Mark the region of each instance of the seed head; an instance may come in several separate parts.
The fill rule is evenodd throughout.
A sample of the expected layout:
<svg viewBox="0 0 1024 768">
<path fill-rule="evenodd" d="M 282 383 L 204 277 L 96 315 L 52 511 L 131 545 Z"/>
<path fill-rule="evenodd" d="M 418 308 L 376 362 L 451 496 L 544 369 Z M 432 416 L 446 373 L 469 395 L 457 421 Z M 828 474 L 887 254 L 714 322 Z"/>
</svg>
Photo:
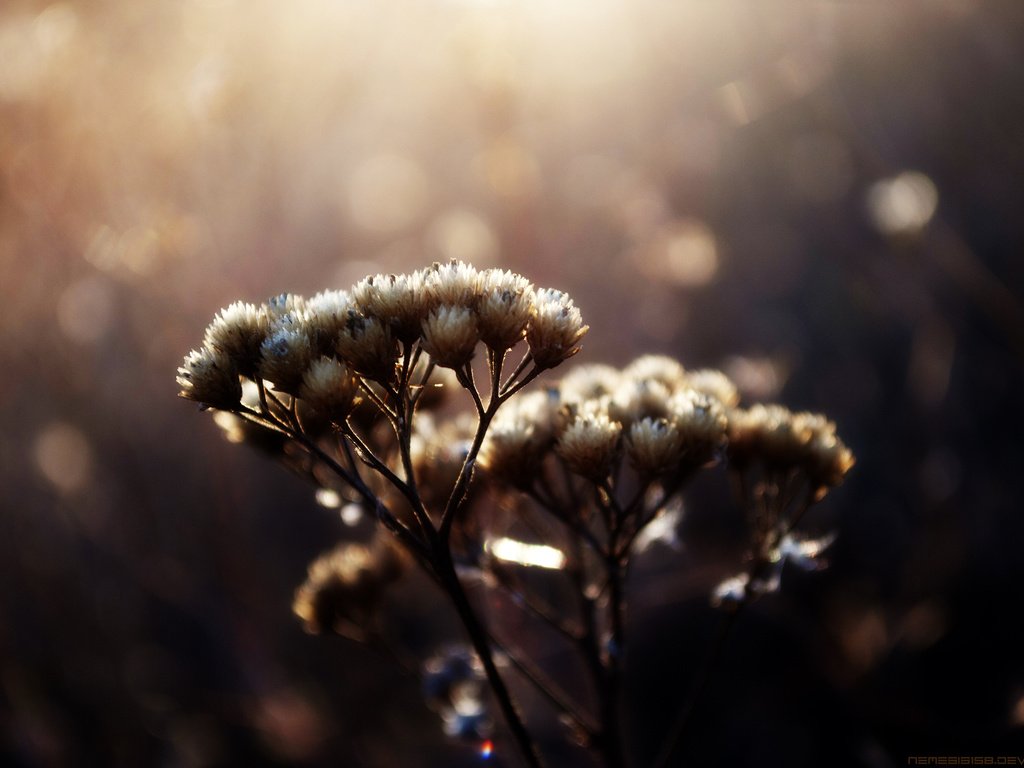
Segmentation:
<svg viewBox="0 0 1024 768">
<path fill-rule="evenodd" d="M 250 377 L 255 377 L 261 358 L 261 346 L 270 329 L 270 320 L 267 311 L 245 302 L 235 302 L 220 311 L 206 330 L 204 340 L 205 345 L 219 351 L 230 358 L 240 374 Z"/>
<path fill-rule="evenodd" d="M 702 369 L 688 372 L 685 377 L 685 386 L 690 389 L 707 395 L 717 400 L 723 407 L 734 407 L 739 401 L 738 391 L 734 383 L 720 371 L 711 369 Z"/>
<path fill-rule="evenodd" d="M 310 565 L 306 582 L 297 590 L 293 604 L 293 611 L 302 620 L 307 631 L 314 633 L 333 631 L 358 640 L 364 639 L 386 588 L 400 576 L 404 569 L 400 554 L 391 543 L 380 540 L 370 547 L 354 543 L 344 544 L 316 560 Z"/>
<path fill-rule="evenodd" d="M 317 354 L 330 356 L 334 354 L 338 337 L 345 326 L 349 312 L 353 307 L 352 299 L 346 291 L 322 291 L 306 301 L 303 316 L 305 324 Z"/>
<path fill-rule="evenodd" d="M 472 359 L 475 347 L 480 338 L 476 317 L 470 309 L 466 307 L 443 305 L 431 312 L 423 323 L 423 347 L 438 365 L 454 369 L 460 368 Z"/>
<path fill-rule="evenodd" d="M 669 403 L 671 393 L 660 381 L 628 378 L 624 377 L 612 396 L 609 406 L 609 411 L 611 418 L 621 423 L 627 429 L 636 422 L 646 418 L 656 419 L 668 419 L 670 414 Z"/>
<path fill-rule="evenodd" d="M 300 295 L 287 293 L 283 293 L 269 299 L 265 305 L 265 310 L 272 322 L 281 318 L 287 315 L 299 316 L 306 305 L 306 300 Z"/>
<path fill-rule="evenodd" d="M 353 287 L 352 295 L 357 307 L 364 315 L 377 318 L 389 326 L 396 337 L 405 344 L 410 344 L 419 337 L 423 320 L 427 312 L 426 292 L 421 272 L 410 275 L 376 275 L 365 278 Z"/>
<path fill-rule="evenodd" d="M 480 453 L 480 465 L 500 481 L 516 487 L 528 487 L 533 484 L 538 468 L 553 444 L 555 435 L 555 421 L 559 405 L 557 395 L 545 392 L 532 392 L 512 400 L 500 411 L 489 429 Z"/>
<path fill-rule="evenodd" d="M 622 429 L 620 424 L 609 419 L 607 414 L 593 407 L 577 414 L 575 418 L 561 434 L 555 446 L 555 450 L 572 472 L 599 482 L 606 477 L 616 453 Z"/>
<path fill-rule="evenodd" d="M 684 447 L 684 439 L 677 426 L 668 420 L 646 417 L 634 423 L 629 429 L 625 443 L 627 454 L 636 470 L 642 475 L 650 477 L 669 471 L 677 466 L 683 457 Z"/>
<path fill-rule="evenodd" d="M 712 460 L 724 445 L 726 440 L 727 422 L 722 405 L 718 400 L 703 393 L 688 389 L 683 389 L 671 397 L 669 403 L 670 420 L 678 430 L 683 442 L 685 460 L 694 466 L 700 466 Z"/>
<path fill-rule="evenodd" d="M 589 364 L 575 367 L 560 380 L 559 387 L 563 400 L 567 402 L 580 402 L 602 398 L 610 398 L 620 385 L 621 381 L 621 376 L 619 371 L 611 366 L 598 364 Z"/>
<path fill-rule="evenodd" d="M 242 391 L 238 373 L 231 359 L 223 352 L 208 345 L 205 345 L 198 350 L 192 350 L 184 359 L 182 367 L 178 369 L 177 382 L 181 387 L 180 396 L 214 408 L 229 410 L 236 408 L 240 402 Z"/>
<path fill-rule="evenodd" d="M 305 372 L 299 394 L 310 407 L 336 424 L 341 424 L 360 401 L 359 396 L 358 379 L 352 374 L 344 363 L 329 357 L 321 357 L 312 363 Z"/>
<path fill-rule="evenodd" d="M 261 345 L 261 360 L 259 368 L 259 376 L 273 383 L 278 389 L 293 395 L 297 393 L 307 367 L 313 358 L 313 346 L 305 327 L 290 313 L 278 319 L 273 326 L 270 334 Z"/>
<path fill-rule="evenodd" d="M 755 405 L 748 409 L 735 409 L 730 413 L 728 431 L 730 460 L 740 471 L 753 461 L 759 461 L 772 470 L 799 469 L 805 473 L 813 488 L 817 488 L 819 497 L 830 487 L 838 486 L 855 462 L 852 453 L 837 436 L 835 424 L 819 414 L 793 413 L 779 405 Z"/>
<path fill-rule="evenodd" d="M 576 354 L 580 350 L 579 342 L 589 329 L 582 321 L 581 314 L 567 294 L 553 289 L 540 289 L 536 293 L 534 306 L 530 322 L 526 332 L 526 336 L 535 365 L 540 369 L 552 368 Z"/>
<path fill-rule="evenodd" d="M 659 355 L 645 355 L 636 359 L 624 368 L 622 372 L 623 378 L 641 382 L 657 382 L 670 392 L 676 391 L 682 386 L 686 375 L 683 366 L 670 357 Z"/>
<path fill-rule="evenodd" d="M 394 377 L 398 353 L 396 342 L 389 328 L 375 317 L 367 317 L 353 309 L 349 309 L 344 324 L 337 338 L 337 353 L 357 372 L 385 385 L 391 382 Z"/>
<path fill-rule="evenodd" d="M 479 294 L 476 306 L 481 336 L 485 344 L 495 351 L 503 352 L 518 343 L 524 336 L 533 310 L 535 293 L 532 285 L 526 278 L 508 271 L 493 268 L 479 274 Z"/>
<path fill-rule="evenodd" d="M 425 309 L 430 310 L 443 305 L 459 307 L 472 307 L 479 293 L 478 271 L 472 266 L 454 259 L 444 264 L 436 262 L 422 273 L 422 280 L 424 287 Z"/>
</svg>

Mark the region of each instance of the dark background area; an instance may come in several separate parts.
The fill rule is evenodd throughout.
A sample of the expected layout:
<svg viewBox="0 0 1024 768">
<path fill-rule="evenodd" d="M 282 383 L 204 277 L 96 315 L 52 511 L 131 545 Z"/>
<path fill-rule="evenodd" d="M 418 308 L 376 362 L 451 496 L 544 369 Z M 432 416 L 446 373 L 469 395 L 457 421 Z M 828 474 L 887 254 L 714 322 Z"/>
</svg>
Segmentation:
<svg viewBox="0 0 1024 768">
<path fill-rule="evenodd" d="M 748 396 L 828 413 L 859 460 L 847 481 L 808 518 L 808 531 L 838 533 L 825 572 L 786 571 L 782 590 L 743 615 L 681 755 L 691 766 L 903 766 L 911 755 L 1024 755 L 1022 408 L 1024 344 L 1024 5 L 1017 2 L 485 2 L 85 2 L 50 5 L 9 0 L 0 13 L 0 764 L 20 766 L 470 766 L 480 762 L 470 747 L 446 742 L 414 679 L 384 657 L 343 639 L 305 635 L 289 604 L 310 559 L 346 536 L 346 527 L 298 479 L 222 439 L 210 419 L 175 397 L 174 370 L 218 308 L 234 300 L 347 286 L 369 272 L 407 270 L 447 257 L 510 268 L 572 295 L 592 327 L 579 361 L 623 364 L 643 352 L 671 353 L 689 367 L 721 366 Z M 720 470 L 695 489 L 683 527 L 685 551 L 652 548 L 633 575 L 628 731 L 638 767 L 653 756 L 716 630 L 707 591 L 735 566 L 735 513 Z M 451 626 L 424 589 L 406 596 L 405 640 L 422 653 L 443 642 Z"/>
</svg>

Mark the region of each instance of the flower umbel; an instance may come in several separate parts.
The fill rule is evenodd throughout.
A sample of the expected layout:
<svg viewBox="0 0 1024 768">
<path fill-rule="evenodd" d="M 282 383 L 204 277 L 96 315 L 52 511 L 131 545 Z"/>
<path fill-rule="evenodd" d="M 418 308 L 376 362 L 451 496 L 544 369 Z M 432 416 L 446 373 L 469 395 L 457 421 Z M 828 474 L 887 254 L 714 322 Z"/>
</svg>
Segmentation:
<svg viewBox="0 0 1024 768">
<path fill-rule="evenodd" d="M 541 768 L 539 749 L 505 679 L 515 673 L 555 710 L 577 744 L 590 749 L 604 768 L 625 766 L 621 698 L 631 564 L 659 542 L 676 542 L 689 483 L 700 473 L 722 465 L 732 474 L 747 521 L 746 558 L 711 597 L 731 613 L 779 588 L 785 563 L 816 570 L 831 536 L 809 539 L 797 527 L 809 509 L 843 481 L 854 459 L 827 418 L 774 405 L 740 406 L 737 387 L 718 370 L 689 371 L 669 356 L 643 355 L 621 369 L 599 364 L 580 366 L 539 390 L 523 391 L 533 380 L 577 354 L 588 328 L 572 298 L 559 290 L 535 288 L 524 275 L 451 261 L 408 274 L 372 274 L 345 290 L 328 290 L 308 298 L 285 292 L 260 305 L 237 301 L 216 314 L 198 348 L 186 355 L 177 375 L 181 396 L 214 411 L 229 441 L 247 443 L 313 483 L 322 505 L 340 510 L 348 539 L 314 562 L 295 597 L 294 610 L 310 633 L 336 632 L 410 658 L 412 650 L 394 648 L 390 609 L 403 593 L 391 588 L 407 571 L 416 570 L 451 603 L 469 645 L 452 645 L 422 665 L 425 693 L 451 736 L 478 741 L 491 736 L 493 702 L 527 768 Z M 527 630 L 540 623 L 589 681 L 529 658 L 537 642 L 508 643 L 507 629 Z M 501 606 L 498 622 L 478 611 L 480 605 Z"/>
</svg>

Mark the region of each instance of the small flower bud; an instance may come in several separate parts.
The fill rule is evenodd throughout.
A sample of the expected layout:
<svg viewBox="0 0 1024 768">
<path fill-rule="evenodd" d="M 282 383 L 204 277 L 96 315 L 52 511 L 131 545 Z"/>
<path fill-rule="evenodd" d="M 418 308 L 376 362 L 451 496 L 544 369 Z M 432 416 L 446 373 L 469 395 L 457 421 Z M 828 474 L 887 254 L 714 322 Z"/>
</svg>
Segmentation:
<svg viewBox="0 0 1024 768">
<path fill-rule="evenodd" d="M 683 456 L 684 442 L 679 430 L 674 424 L 663 419 L 642 418 L 629 428 L 626 441 L 626 451 L 634 467 L 641 475 L 652 476 L 666 472 L 676 467 Z"/>
<path fill-rule="evenodd" d="M 580 402 L 602 398 L 609 397 L 617 390 L 621 383 L 621 376 L 618 370 L 608 365 L 590 364 L 575 367 L 561 379 L 559 386 L 564 402 Z"/>
<path fill-rule="evenodd" d="M 707 395 L 714 398 L 725 407 L 734 407 L 739 401 L 739 395 L 736 385 L 723 373 L 717 370 L 708 369 L 687 372 L 685 379 L 685 386 L 690 389 Z"/>
<path fill-rule="evenodd" d="M 355 371 L 385 385 L 393 381 L 398 354 L 397 345 L 388 327 L 376 318 L 368 317 L 350 309 L 337 339 L 337 352 Z"/>
<path fill-rule="evenodd" d="M 317 355 L 331 356 L 335 353 L 338 336 L 345 326 L 349 312 L 353 307 L 352 299 L 346 291 L 324 291 L 307 300 L 303 312 L 303 319 Z"/>
<path fill-rule="evenodd" d="M 477 270 L 472 266 L 453 259 L 449 263 L 441 264 L 436 262 L 422 273 L 426 310 L 435 309 L 443 305 L 458 307 L 469 307 L 473 305 L 479 293 L 479 280 Z"/>
<path fill-rule="evenodd" d="M 670 357 L 659 355 L 645 355 L 636 359 L 624 368 L 622 372 L 623 378 L 641 382 L 656 382 L 662 385 L 670 392 L 674 392 L 682 386 L 686 375 L 683 366 Z"/>
<path fill-rule="evenodd" d="M 399 340 L 409 345 L 419 337 L 421 330 L 421 323 L 427 313 L 426 292 L 421 273 L 415 273 L 411 275 L 376 275 L 365 278 L 353 287 L 352 296 L 359 310 L 368 317 L 375 317 L 388 325 Z"/>
<path fill-rule="evenodd" d="M 547 392 L 531 392 L 510 402 L 500 411 L 489 429 L 480 453 L 480 465 L 500 481 L 516 487 L 530 487 L 535 480 L 538 468 L 554 442 L 554 427 L 559 406 L 557 396 Z"/>
<path fill-rule="evenodd" d="M 480 273 L 480 294 L 476 307 L 481 336 L 485 344 L 495 351 L 503 352 L 518 343 L 524 336 L 534 305 L 534 290 L 532 284 L 522 276 L 497 268 Z"/>
<path fill-rule="evenodd" d="M 351 411 L 359 402 L 358 395 L 359 391 L 357 378 L 351 374 L 345 364 L 333 358 L 321 357 L 310 365 L 305 373 L 299 394 L 311 408 L 337 424 L 343 423 Z"/>
<path fill-rule="evenodd" d="M 181 387 L 180 396 L 200 403 L 206 406 L 230 411 L 239 405 L 242 393 L 242 389 L 238 373 L 231 359 L 224 352 L 204 345 L 200 350 L 193 350 L 184 359 L 183 365 L 178 370 L 177 382 Z"/>
<path fill-rule="evenodd" d="M 622 429 L 619 423 L 611 421 L 606 414 L 595 410 L 577 414 L 575 419 L 561 434 L 555 446 L 555 450 L 572 472 L 599 482 L 607 476 L 617 448 Z"/>
<path fill-rule="evenodd" d="M 267 312 L 250 303 L 235 302 L 220 311 L 206 331 L 204 340 L 206 345 L 221 352 L 230 358 L 240 374 L 254 378 L 261 359 L 261 346 L 269 332 L 270 322 Z"/>
<path fill-rule="evenodd" d="M 714 459 L 719 450 L 725 444 L 727 423 L 720 401 L 694 390 L 684 389 L 672 396 L 669 402 L 670 420 L 679 431 L 683 444 L 685 459 L 689 464 L 700 466 Z"/>
<path fill-rule="evenodd" d="M 668 419 L 670 411 L 669 406 L 670 392 L 661 382 L 622 378 L 622 382 L 612 395 L 609 405 L 609 413 L 612 419 L 620 422 L 627 429 L 636 422 L 645 418 L 658 419 Z"/>
<path fill-rule="evenodd" d="M 536 292 L 535 304 L 526 336 L 535 365 L 540 369 L 552 368 L 576 354 L 580 350 L 579 343 L 590 327 L 583 324 L 579 310 L 565 293 L 551 289 L 542 289 Z"/>
<path fill-rule="evenodd" d="M 258 374 L 264 379 L 271 382 L 280 390 L 293 395 L 297 393 L 305 371 L 313 357 L 313 348 L 309 336 L 293 315 L 284 315 L 275 324 L 270 335 L 266 338 L 261 347 L 261 361 Z"/>
<path fill-rule="evenodd" d="M 430 313 L 423 323 L 423 347 L 438 365 L 454 369 L 460 368 L 472 359 L 475 347 L 480 338 L 476 319 L 471 310 L 465 307 L 449 306 L 442 306 Z"/>
<path fill-rule="evenodd" d="M 303 621 L 307 631 L 313 633 L 333 631 L 356 640 L 365 639 L 387 587 L 401 576 L 404 570 L 404 562 L 400 553 L 390 541 L 380 539 L 370 547 L 356 543 L 344 544 L 314 561 L 309 567 L 307 580 L 296 592 L 292 610 Z"/>
</svg>

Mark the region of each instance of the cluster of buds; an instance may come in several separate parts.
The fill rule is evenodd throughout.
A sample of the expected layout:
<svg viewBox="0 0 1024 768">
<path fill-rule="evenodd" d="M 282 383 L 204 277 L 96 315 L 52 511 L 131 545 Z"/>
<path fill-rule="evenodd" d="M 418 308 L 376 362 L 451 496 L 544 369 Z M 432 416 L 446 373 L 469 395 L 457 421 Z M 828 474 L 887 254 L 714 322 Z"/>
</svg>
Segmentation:
<svg viewBox="0 0 1024 768">
<path fill-rule="evenodd" d="M 824 496 L 828 489 L 840 484 L 854 462 L 852 453 L 837 436 L 835 424 L 821 415 L 804 412 L 795 413 L 779 405 L 755 405 L 748 409 L 737 409 L 732 412 L 729 422 L 729 456 L 731 464 L 741 472 L 758 462 L 768 474 L 786 474 L 795 470 L 807 478 L 818 498 Z"/>
<path fill-rule="evenodd" d="M 582 366 L 564 377 L 557 387 L 521 399 L 498 417 L 484 446 L 483 461 L 494 476 L 515 487 L 531 483 L 545 457 L 553 453 L 573 473 L 599 483 L 612 474 L 625 458 L 642 477 L 659 478 L 700 467 L 716 460 L 725 442 L 727 430 L 726 411 L 736 403 L 736 390 L 724 375 L 716 371 L 686 372 L 677 362 L 666 357 L 645 355 L 620 371 L 605 365 Z"/>
<path fill-rule="evenodd" d="M 393 385 L 400 374 L 403 357 L 419 346 L 437 366 L 459 371 L 469 364 L 481 342 L 495 355 L 502 355 L 525 338 L 529 347 L 529 357 L 537 371 L 553 367 L 575 354 L 586 331 L 578 309 L 566 294 L 550 289 L 536 290 L 525 277 L 500 269 L 480 270 L 456 261 L 401 275 L 371 275 L 345 291 L 327 291 L 307 299 L 287 293 L 259 306 L 238 301 L 220 312 L 206 331 L 202 346 L 187 355 L 178 375 L 182 396 L 216 409 L 234 410 L 241 400 L 240 377 L 271 383 L 276 390 L 301 399 L 333 420 L 343 420 L 359 402 L 358 378 L 386 387 Z"/>
<path fill-rule="evenodd" d="M 372 626 L 386 589 L 399 579 L 407 568 L 407 562 L 401 551 L 387 537 L 378 537 L 368 545 L 357 543 L 346 543 L 318 558 L 309 566 L 307 579 L 296 592 L 292 610 L 302 621 L 307 631 L 314 634 L 330 631 L 361 641 Z"/>
<path fill-rule="evenodd" d="M 452 261 L 402 275 L 371 275 L 345 290 L 326 291 L 309 298 L 284 293 L 259 306 L 239 301 L 217 313 L 199 348 L 189 353 L 177 373 L 181 396 L 211 409 L 231 440 L 252 442 L 349 504 L 374 514 L 383 525 L 369 544 L 347 543 L 313 562 L 292 606 L 310 632 L 332 631 L 359 640 L 379 639 L 380 609 L 386 590 L 415 562 L 452 598 L 474 649 L 448 649 L 423 667 L 426 694 L 451 735 L 480 740 L 490 733 L 486 680 L 525 756 L 538 765 L 491 648 L 497 642 L 475 613 L 461 581 L 470 573 L 486 573 L 485 586 L 500 589 L 587 653 L 595 688 L 608 698 L 597 727 L 540 681 L 538 686 L 595 743 L 614 751 L 615 718 L 614 694 L 606 683 L 616 678 L 623 648 L 624 584 L 630 557 L 677 516 L 685 484 L 701 469 L 725 461 L 736 476 L 751 532 L 751 568 L 723 583 L 717 599 L 737 604 L 775 588 L 785 561 L 814 566 L 829 540 L 798 540 L 792 532 L 804 511 L 842 481 L 854 459 L 826 417 L 769 406 L 740 407 L 737 387 L 718 370 L 688 370 L 667 356 L 643 356 L 621 369 L 603 365 L 581 366 L 542 391 L 521 392 L 537 375 L 575 356 L 588 329 L 572 300 L 559 290 L 537 289 L 522 275 Z M 532 604 L 523 568 L 568 573 L 585 612 L 581 627 L 563 619 L 541 602 Z M 445 394 L 459 386 L 471 396 L 477 412 L 440 420 Z M 526 517 L 542 509 L 558 520 L 556 540 L 549 540 L 544 519 Z M 526 348 L 512 373 L 502 370 L 508 352 L 523 341 Z M 473 372 L 487 363 L 490 398 L 477 389 Z M 516 665 L 528 679 L 537 674 L 521 662 Z M 515 539 L 525 527 L 534 541 Z"/>
</svg>

